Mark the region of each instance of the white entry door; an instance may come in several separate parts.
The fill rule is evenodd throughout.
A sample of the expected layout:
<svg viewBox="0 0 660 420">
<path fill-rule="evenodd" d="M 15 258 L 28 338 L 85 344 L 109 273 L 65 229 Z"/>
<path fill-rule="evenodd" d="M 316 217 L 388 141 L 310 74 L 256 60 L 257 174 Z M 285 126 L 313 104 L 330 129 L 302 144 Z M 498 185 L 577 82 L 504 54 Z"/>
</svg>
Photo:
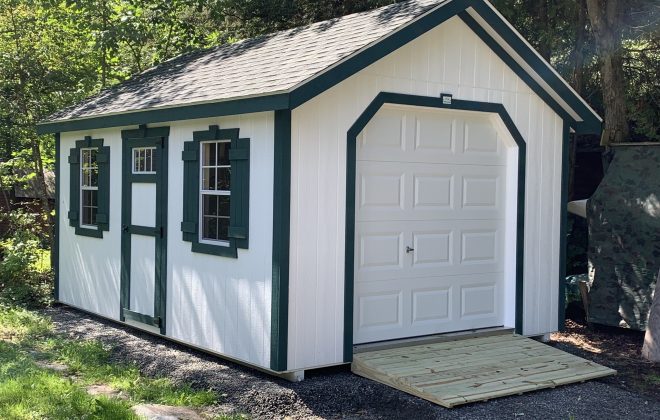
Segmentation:
<svg viewBox="0 0 660 420">
<path fill-rule="evenodd" d="M 361 343 L 503 325 L 506 253 L 515 251 L 506 249 L 507 203 L 507 149 L 488 114 L 422 108 L 387 106 L 379 111 L 357 139 L 354 343 Z"/>
</svg>

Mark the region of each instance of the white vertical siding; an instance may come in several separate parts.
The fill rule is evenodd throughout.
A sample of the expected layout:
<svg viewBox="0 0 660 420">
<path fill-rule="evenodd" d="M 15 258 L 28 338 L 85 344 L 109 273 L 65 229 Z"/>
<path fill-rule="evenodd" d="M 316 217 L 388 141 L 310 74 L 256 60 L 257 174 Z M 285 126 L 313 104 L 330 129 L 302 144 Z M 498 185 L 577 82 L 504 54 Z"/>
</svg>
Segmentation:
<svg viewBox="0 0 660 420">
<path fill-rule="evenodd" d="M 273 196 L 273 112 L 170 123 L 168 207 L 168 250 L 167 335 L 194 345 L 260 366 L 270 367 L 270 344 Z M 183 162 L 181 158 L 184 142 L 191 141 L 193 131 L 205 130 L 216 124 L 223 128 L 239 128 L 241 137 L 250 138 L 250 226 L 249 250 L 238 249 L 238 259 L 192 253 L 190 242 L 183 242 L 180 227 L 183 208 Z"/>
<path fill-rule="evenodd" d="M 60 189 L 58 221 L 60 225 L 59 236 L 59 276 L 60 282 L 59 301 L 114 319 L 119 319 L 121 218 L 121 179 L 118 175 L 121 171 L 121 138 L 119 130 L 106 129 L 83 132 L 62 133 L 61 138 Z M 69 226 L 68 213 L 70 209 L 70 168 L 68 162 L 69 150 L 75 147 L 76 140 L 81 140 L 86 136 L 104 139 L 104 146 L 110 146 L 110 230 L 103 233 L 103 239 L 75 235 L 75 228 Z"/>
<path fill-rule="evenodd" d="M 288 367 L 292 369 L 339 363 L 343 357 L 343 321 L 346 131 L 380 91 L 436 96 L 445 92 L 461 99 L 503 103 L 527 143 L 526 204 L 524 294 L 524 334 L 541 334 L 557 329 L 557 297 L 558 283 L 562 120 L 458 18 L 453 18 L 293 111 L 292 119 L 292 166 L 289 346 Z"/>
<path fill-rule="evenodd" d="M 269 367 L 270 359 L 273 193 L 273 113 L 260 113 L 240 116 L 159 124 L 170 127 L 167 242 L 167 335 L 178 340 L 263 367 Z M 121 228 L 121 128 L 62 134 L 61 146 L 60 247 L 60 291 L 61 301 L 110 318 L 119 319 Z M 223 128 L 239 128 L 241 137 L 250 137 L 250 237 L 248 250 L 238 250 L 238 259 L 191 253 L 191 243 L 182 241 L 181 225 L 183 205 L 183 163 L 181 156 L 184 142 L 192 140 L 192 133 L 216 124 Z M 66 157 L 76 141 L 87 135 L 104 139 L 104 145 L 110 146 L 111 160 L 110 229 L 101 239 L 76 236 L 68 223 L 69 199 L 69 170 Z"/>
</svg>

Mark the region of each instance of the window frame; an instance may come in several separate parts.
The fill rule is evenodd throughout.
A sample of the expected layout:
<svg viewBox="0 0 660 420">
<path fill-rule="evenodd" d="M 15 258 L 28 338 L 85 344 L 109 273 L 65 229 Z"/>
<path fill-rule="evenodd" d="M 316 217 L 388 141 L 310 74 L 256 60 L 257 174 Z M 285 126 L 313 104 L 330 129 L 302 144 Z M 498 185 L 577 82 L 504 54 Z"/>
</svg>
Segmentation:
<svg viewBox="0 0 660 420">
<path fill-rule="evenodd" d="M 143 147 L 133 147 L 132 150 L 131 167 L 132 165 L 131 172 L 134 175 L 155 175 L 157 172 L 155 168 L 154 161 L 154 157 L 156 154 L 157 147 L 153 146 L 145 146 Z M 150 170 L 146 170 L 142 171 L 136 170 L 136 158 L 135 151 L 139 152 L 144 151 L 145 153 L 145 170 L 147 166 L 146 151 L 151 151 L 151 157 L 149 161 L 150 165 Z"/>
<path fill-rule="evenodd" d="M 208 140 L 198 142 L 200 151 L 199 162 L 199 204 L 198 233 L 199 237 L 198 239 L 200 243 L 216 246 L 231 247 L 231 239 L 212 239 L 204 237 L 204 196 L 229 196 L 231 206 L 231 162 L 228 157 L 229 164 L 225 165 L 218 165 L 217 158 L 217 144 L 224 143 L 229 143 L 228 154 L 231 149 L 231 138 L 226 139 Z M 215 180 L 217 186 L 217 177 L 218 169 L 229 169 L 230 173 L 230 185 L 228 190 L 207 190 L 203 188 L 204 174 L 204 169 L 215 169 L 216 176 Z M 204 144 L 216 144 L 216 165 L 204 165 Z M 214 216 L 217 218 L 226 218 L 231 224 L 231 214 L 226 217 Z"/>
<path fill-rule="evenodd" d="M 98 203 L 99 193 L 99 166 L 97 157 L 99 152 L 98 147 L 84 147 L 79 149 L 79 160 L 80 164 L 79 173 L 80 176 L 79 181 L 80 196 L 79 203 L 79 228 L 84 229 L 99 230 L 98 222 L 96 221 L 92 224 L 88 224 L 84 223 L 85 208 L 96 208 L 97 214 L 99 207 Z M 92 170 L 96 169 L 96 186 L 85 185 L 84 181 L 85 175 L 85 170 Z M 84 195 L 85 191 L 96 191 L 96 206 L 85 206 Z M 85 166 L 86 162 L 83 156 L 86 151 L 95 152 L 94 165 L 86 168 Z M 91 152 L 90 154 L 90 166 L 91 164 Z"/>
</svg>

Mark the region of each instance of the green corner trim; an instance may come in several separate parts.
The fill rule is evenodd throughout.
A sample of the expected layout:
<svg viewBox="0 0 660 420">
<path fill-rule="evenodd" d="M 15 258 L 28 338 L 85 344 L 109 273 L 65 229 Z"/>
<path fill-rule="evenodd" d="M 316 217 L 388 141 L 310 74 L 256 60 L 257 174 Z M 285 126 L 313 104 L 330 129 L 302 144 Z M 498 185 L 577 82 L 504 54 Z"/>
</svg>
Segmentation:
<svg viewBox="0 0 660 420">
<path fill-rule="evenodd" d="M 229 115 L 233 115 L 269 111 L 288 108 L 288 94 L 282 93 L 242 99 L 237 99 L 214 103 L 178 106 L 170 108 L 143 110 L 138 110 L 116 115 L 103 115 L 96 117 L 74 120 L 65 120 L 41 123 L 36 126 L 38 134 L 96 129 L 102 128 L 141 125 Z"/>
<path fill-rule="evenodd" d="M 96 238 L 103 238 L 103 231 L 109 231 L 110 191 L 110 148 L 104 145 L 104 139 L 96 139 L 86 136 L 84 139 L 75 141 L 75 147 L 70 149 L 70 153 L 68 159 L 70 174 L 69 207 L 68 217 L 70 226 L 75 228 L 75 235 Z M 81 187 L 80 182 L 80 153 L 83 148 L 97 148 L 97 162 L 99 170 L 98 177 L 98 198 L 97 221 L 96 228 L 81 227 L 80 202 L 81 199 L 80 194 Z"/>
<path fill-rule="evenodd" d="M 60 224 L 60 213 L 61 187 L 60 183 L 61 173 L 61 138 L 60 133 L 54 133 L 55 147 L 55 211 L 53 237 L 53 246 L 51 258 L 51 266 L 53 267 L 54 277 L 54 284 L 53 297 L 55 301 L 59 301 L 59 283 L 60 278 L 59 274 Z"/>
<path fill-rule="evenodd" d="M 444 4 L 416 20 L 413 24 L 408 25 L 393 33 L 376 43 L 371 45 L 336 65 L 330 70 L 319 75 L 291 92 L 290 105 L 292 109 L 299 106 L 337 84 L 420 36 L 469 7 L 474 2 L 470 0 L 453 0 Z"/>
<path fill-rule="evenodd" d="M 526 144 L 522 136 L 502 104 L 460 100 L 454 99 L 451 104 L 444 104 L 442 98 L 382 92 L 376 96 L 347 132 L 346 200 L 345 256 L 344 331 L 344 362 L 351 362 L 353 355 L 354 271 L 355 229 L 355 193 L 356 171 L 356 145 L 357 137 L 381 108 L 384 104 L 392 104 L 484 112 L 498 115 L 510 133 L 518 147 L 518 178 L 516 266 L 515 327 L 517 333 L 522 333 L 523 323 L 523 281 L 524 247 L 525 184 L 526 162 Z"/>
<path fill-rule="evenodd" d="M 473 8 L 481 17 L 507 44 L 513 48 L 516 52 L 566 103 L 573 110 L 582 118 L 583 122 L 575 124 L 575 129 L 584 134 L 601 134 L 602 123 L 598 118 L 567 85 L 537 53 L 501 18 L 485 0 L 475 0 L 470 3 Z"/>
<path fill-rule="evenodd" d="M 566 296 L 565 292 L 567 249 L 568 200 L 569 180 L 569 169 L 570 131 L 571 127 L 569 121 L 564 120 L 563 126 L 562 145 L 562 174 L 561 178 L 560 231 L 560 248 L 558 302 L 558 330 L 563 332 L 565 325 L 565 314 Z"/>
<path fill-rule="evenodd" d="M 584 120 L 571 124 L 578 134 L 600 134 L 602 123 L 598 118 L 581 100 L 521 38 L 482 0 L 454 0 L 441 4 L 409 25 L 403 27 L 332 67 L 287 93 L 280 93 L 206 104 L 187 105 L 168 108 L 135 111 L 117 115 L 108 115 L 76 120 L 66 120 L 41 123 L 36 127 L 39 134 L 174 121 L 258 112 L 294 109 L 432 29 L 447 20 L 457 15 L 504 60 L 519 74 L 563 119 L 567 112 L 543 89 L 522 69 L 503 49 L 466 11 L 470 7 L 535 70 L 562 99 L 570 107 Z"/>
<path fill-rule="evenodd" d="M 274 132 L 274 183 L 273 226 L 272 270 L 271 338 L 271 352 L 270 361 L 271 369 L 275 371 L 285 371 L 287 367 L 288 345 L 289 277 L 290 213 L 291 165 L 291 110 L 286 110 L 275 111 Z"/>
<path fill-rule="evenodd" d="M 211 125 L 208 130 L 193 132 L 193 140 L 184 143 L 184 150 L 181 157 L 184 162 L 183 181 L 184 185 L 183 200 L 183 220 L 181 224 L 182 237 L 184 241 L 191 242 L 191 248 L 192 252 L 232 258 L 238 258 L 238 249 L 249 249 L 249 203 L 250 181 L 250 139 L 239 137 L 239 128 L 221 129 L 216 125 Z M 205 243 L 199 241 L 199 204 L 200 198 L 199 161 L 201 157 L 201 142 L 225 139 L 231 141 L 229 157 L 231 168 L 231 187 L 229 241 L 228 246 Z"/>
<path fill-rule="evenodd" d="M 159 327 L 161 334 L 166 335 L 167 270 L 167 252 L 168 156 L 168 149 L 169 127 L 146 128 L 146 126 L 141 126 L 137 129 L 122 131 L 122 216 L 121 254 L 120 321 L 127 319 Z M 129 311 L 130 293 L 131 240 L 132 235 L 153 236 L 155 240 L 155 266 L 154 317 Z M 156 184 L 156 202 L 155 227 L 136 226 L 132 224 L 132 183 L 149 183 Z M 137 147 L 149 147 L 156 146 L 159 165 L 155 174 L 143 175 L 132 173 L 132 148 Z"/>
</svg>

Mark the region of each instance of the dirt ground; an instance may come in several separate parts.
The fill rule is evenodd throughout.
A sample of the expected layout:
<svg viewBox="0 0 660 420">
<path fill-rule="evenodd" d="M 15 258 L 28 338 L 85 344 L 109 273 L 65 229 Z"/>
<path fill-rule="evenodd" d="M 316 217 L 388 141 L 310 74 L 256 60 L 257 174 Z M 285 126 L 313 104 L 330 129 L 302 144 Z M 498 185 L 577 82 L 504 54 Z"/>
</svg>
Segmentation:
<svg viewBox="0 0 660 420">
<path fill-rule="evenodd" d="M 229 413 L 242 413 L 253 419 L 379 419 L 519 419 L 616 419 L 655 420 L 660 418 L 660 399 L 652 389 L 653 377 L 638 356 L 641 345 L 639 336 L 626 339 L 609 351 L 608 335 L 593 335 L 579 328 L 579 324 L 571 324 L 566 332 L 556 336 L 552 344 L 564 350 L 598 361 L 622 371 L 622 375 L 615 378 L 596 380 L 462 406 L 449 410 L 413 396 L 352 374 L 348 366 L 344 366 L 308 371 L 304 382 L 290 383 L 159 338 L 71 309 L 60 307 L 45 311 L 53 319 L 57 331 L 69 337 L 84 340 L 98 340 L 113 349 L 113 361 L 134 363 L 146 376 L 160 377 L 164 375 L 175 383 L 191 384 L 194 388 L 215 391 L 220 399 L 212 411 L 218 414 Z M 638 381 L 631 380 L 638 371 L 643 371 L 647 382 L 645 394 L 637 391 Z M 618 366 L 629 366 L 632 370 L 622 369 Z M 614 353 L 618 356 L 608 360 Z"/>
<path fill-rule="evenodd" d="M 573 320 L 567 319 L 564 332 L 552 334 L 550 343 L 560 349 L 614 369 L 619 373 L 615 376 L 601 379 L 601 381 L 626 390 L 638 393 L 656 401 L 660 401 L 660 363 L 653 363 L 641 358 L 641 351 L 644 339 L 644 333 L 627 329 L 594 325 L 589 326 L 584 320 L 579 319 Z"/>
</svg>

